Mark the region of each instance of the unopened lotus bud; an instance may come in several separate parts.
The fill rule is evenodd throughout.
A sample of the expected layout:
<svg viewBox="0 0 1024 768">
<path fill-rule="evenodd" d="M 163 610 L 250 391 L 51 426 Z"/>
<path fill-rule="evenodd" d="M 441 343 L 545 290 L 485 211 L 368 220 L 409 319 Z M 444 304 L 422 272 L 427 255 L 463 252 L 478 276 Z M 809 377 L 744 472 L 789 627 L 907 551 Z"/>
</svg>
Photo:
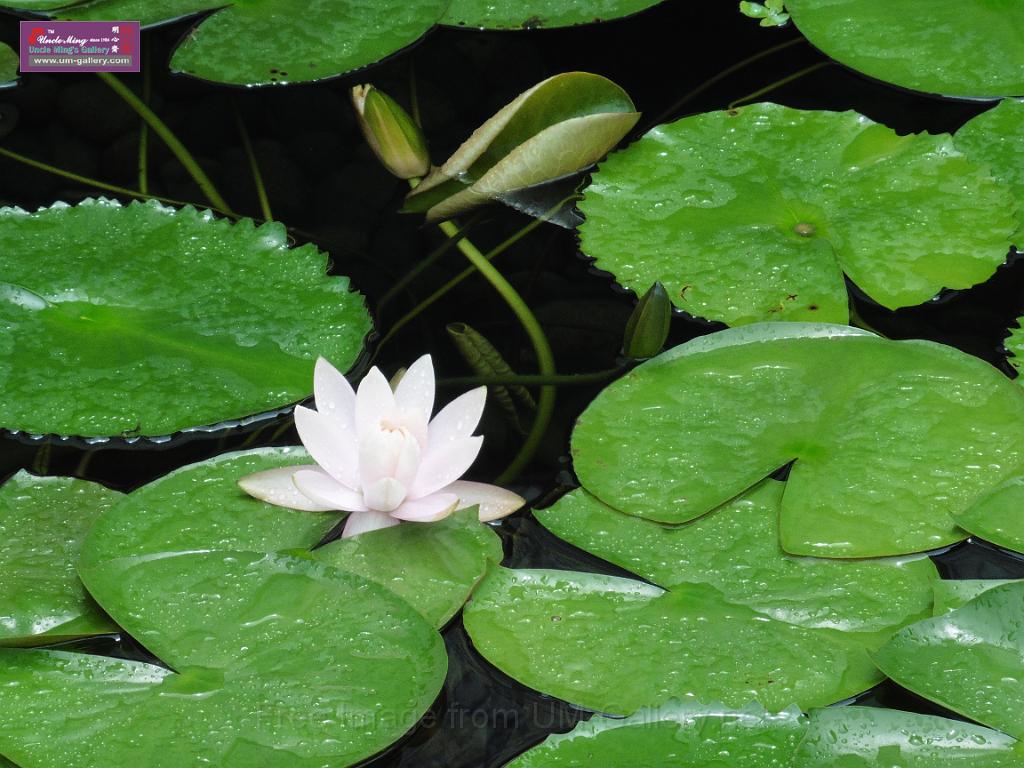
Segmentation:
<svg viewBox="0 0 1024 768">
<path fill-rule="evenodd" d="M 664 286 L 659 282 L 655 282 L 639 301 L 628 322 L 624 333 L 623 354 L 627 357 L 637 359 L 650 358 L 660 353 L 668 336 L 672 312 L 672 306 Z"/>
<path fill-rule="evenodd" d="M 430 159 L 425 139 L 419 127 L 411 117 L 394 99 L 370 85 L 362 85 L 352 88 L 352 100 L 363 135 L 371 148 L 387 170 L 399 178 L 409 179 L 423 177 L 430 170 Z"/>
</svg>

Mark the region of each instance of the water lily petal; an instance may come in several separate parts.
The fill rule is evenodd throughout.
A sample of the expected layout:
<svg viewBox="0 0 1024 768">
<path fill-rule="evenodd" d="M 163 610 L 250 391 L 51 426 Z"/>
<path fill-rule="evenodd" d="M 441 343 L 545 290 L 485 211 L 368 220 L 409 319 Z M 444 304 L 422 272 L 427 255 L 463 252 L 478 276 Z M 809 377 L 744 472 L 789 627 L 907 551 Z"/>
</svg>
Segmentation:
<svg viewBox="0 0 1024 768">
<path fill-rule="evenodd" d="M 401 505 L 405 500 L 407 495 L 405 486 L 392 477 L 386 477 L 363 489 L 363 502 L 370 510 L 390 513 Z"/>
<path fill-rule="evenodd" d="M 433 410 L 435 394 L 435 376 L 431 356 L 427 354 L 421 357 L 412 364 L 401 379 L 394 393 L 397 406 L 405 417 L 420 416 L 424 424 L 428 423 Z"/>
<path fill-rule="evenodd" d="M 362 499 L 362 494 L 347 487 L 325 472 L 314 469 L 310 470 L 303 469 L 296 472 L 292 477 L 295 485 L 299 491 L 318 504 L 329 505 L 330 509 L 356 512 L 368 510 Z"/>
<path fill-rule="evenodd" d="M 322 414 L 302 406 L 296 406 L 294 414 L 296 427 L 303 444 L 312 458 L 336 480 L 351 489 L 358 489 L 358 449 L 354 434 L 350 431 L 344 431 L 337 428 L 334 422 Z"/>
<path fill-rule="evenodd" d="M 444 492 L 454 493 L 459 497 L 459 504 L 457 509 L 461 510 L 474 505 L 479 505 L 479 519 L 484 522 L 502 518 L 511 514 L 519 509 L 525 504 L 525 500 L 517 494 L 498 486 L 483 483 L 468 481 L 455 481 L 445 488 Z"/>
<path fill-rule="evenodd" d="M 368 532 L 400 524 L 400 521 L 383 512 L 368 511 L 364 512 L 354 512 L 348 517 L 341 538 L 350 538 Z"/>
<path fill-rule="evenodd" d="M 487 387 L 481 386 L 458 397 L 442 409 L 429 424 L 429 449 L 434 450 L 459 439 L 470 437 L 478 425 L 484 410 L 487 394 Z"/>
<path fill-rule="evenodd" d="M 398 414 L 394 394 L 387 380 L 379 369 L 375 365 L 361 381 L 357 390 L 355 416 L 358 437 L 361 441 L 373 433 L 379 431 L 381 422 L 386 420 L 398 423 Z"/>
<path fill-rule="evenodd" d="M 317 411 L 325 416 L 340 430 L 352 433 L 355 428 L 355 406 L 356 398 L 355 391 L 345 377 L 324 358 L 319 357 L 314 368 L 314 395 Z"/>
<path fill-rule="evenodd" d="M 460 499 L 456 494 L 441 492 L 420 499 L 407 501 L 390 513 L 392 517 L 402 520 L 425 523 L 437 521 L 448 517 L 456 508 Z"/>
<path fill-rule="evenodd" d="M 249 495 L 276 506 L 314 512 L 333 511 L 336 507 L 317 503 L 298 490 L 293 481 L 293 475 L 297 470 L 322 471 L 318 467 L 302 466 L 280 467 L 251 474 L 238 480 L 238 486 Z"/>
<path fill-rule="evenodd" d="M 415 480 L 409 490 L 409 498 L 420 499 L 444 488 L 459 478 L 466 472 L 476 459 L 482 446 L 483 437 L 478 436 L 458 439 L 431 450 L 422 460 Z"/>
</svg>

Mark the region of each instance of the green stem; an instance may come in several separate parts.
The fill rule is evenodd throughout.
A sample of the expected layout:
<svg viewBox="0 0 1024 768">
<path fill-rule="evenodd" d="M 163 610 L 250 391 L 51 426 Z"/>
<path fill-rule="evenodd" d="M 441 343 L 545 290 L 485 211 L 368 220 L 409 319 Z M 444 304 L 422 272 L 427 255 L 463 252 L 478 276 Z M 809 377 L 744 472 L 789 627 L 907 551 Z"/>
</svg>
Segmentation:
<svg viewBox="0 0 1024 768">
<path fill-rule="evenodd" d="M 111 73 L 101 72 L 96 75 L 121 97 L 149 126 L 165 143 L 193 178 L 213 206 L 218 209 L 234 215 L 233 211 L 193 156 L 166 124 L 133 92 Z"/>
<path fill-rule="evenodd" d="M 458 285 L 473 275 L 478 271 L 476 265 L 471 265 L 448 281 L 422 301 L 407 314 L 394 323 L 378 344 L 377 352 L 402 329 Z M 534 220 L 487 253 L 484 257 L 487 261 L 491 261 L 532 231 L 551 218 L 564 204 L 578 197 L 575 193 L 562 200 L 540 217 Z"/>
<path fill-rule="evenodd" d="M 797 72 L 776 81 L 754 92 L 732 102 L 727 107 L 731 110 L 741 104 L 758 98 L 766 94 L 816 71 L 832 65 L 833 61 L 822 61 L 802 69 Z"/>
<path fill-rule="evenodd" d="M 111 184 L 95 179 L 77 174 L 43 162 L 22 155 L 0 146 L 0 155 L 37 169 L 74 181 L 81 184 L 125 196 L 143 199 L 151 199 L 172 205 L 179 206 L 191 205 L 189 202 L 144 193 L 132 189 Z M 227 216 L 237 218 L 237 214 L 217 209 L 212 209 Z"/>
<path fill-rule="evenodd" d="M 267 221 L 273 221 L 273 216 L 267 192 L 259 165 L 253 149 L 250 137 L 236 102 L 232 99 L 232 108 L 244 151 L 247 157 L 258 198 L 263 219 Z"/>
<path fill-rule="evenodd" d="M 761 51 L 741 61 L 736 63 L 716 74 L 685 94 L 661 113 L 648 124 L 652 127 L 658 125 L 676 113 L 686 104 L 716 84 L 748 66 L 776 53 L 806 42 L 806 37 L 796 37 Z"/>
<path fill-rule="evenodd" d="M 149 139 L 150 132 L 148 124 L 145 120 L 141 120 L 138 153 L 138 172 L 139 190 L 144 194 L 149 194 L 148 167 Z M 150 48 L 147 44 L 144 48 L 142 69 L 143 75 L 143 102 L 148 105 L 151 99 L 152 85 L 152 72 L 149 65 L 150 53 Z"/>
<path fill-rule="evenodd" d="M 469 261 L 493 287 L 516 316 L 530 340 L 538 360 L 538 366 L 542 375 L 553 376 L 557 373 L 552 349 L 543 329 L 533 313 L 519 294 L 494 265 L 467 239 L 463 238 L 457 243 L 457 247 Z M 557 389 L 551 385 L 545 385 L 540 388 L 537 411 L 529 432 L 520 450 L 509 466 L 496 479 L 499 484 L 505 483 L 517 477 L 534 456 L 547 429 L 553 414 Z M 450 238 L 458 235 L 459 230 L 451 221 L 439 223 L 439 228 Z"/>
<path fill-rule="evenodd" d="M 603 382 L 616 377 L 628 371 L 628 368 L 615 368 L 596 372 L 556 375 L 509 375 L 452 377 L 437 380 L 437 387 L 471 387 L 485 385 L 517 385 L 528 386 L 541 385 L 564 386 L 585 386 Z"/>
<path fill-rule="evenodd" d="M 479 219 L 478 215 L 461 227 L 457 238 L 447 238 L 439 246 L 399 280 L 377 301 L 377 313 L 402 290 L 425 270 L 438 261 L 442 256 L 455 247 L 458 241 L 465 237 Z"/>
</svg>

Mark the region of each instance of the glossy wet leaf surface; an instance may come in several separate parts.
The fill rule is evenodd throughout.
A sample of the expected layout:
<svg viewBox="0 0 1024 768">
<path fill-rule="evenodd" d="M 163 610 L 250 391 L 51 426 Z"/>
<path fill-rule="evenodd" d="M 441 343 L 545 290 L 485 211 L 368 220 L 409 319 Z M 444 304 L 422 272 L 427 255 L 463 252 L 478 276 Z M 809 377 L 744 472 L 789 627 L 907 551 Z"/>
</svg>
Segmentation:
<svg viewBox="0 0 1024 768">
<path fill-rule="evenodd" d="M 1009 185 L 1013 191 L 1019 204 L 1024 204 L 1024 102 L 1013 99 L 1005 99 L 992 108 L 971 119 L 956 132 L 954 139 L 957 148 L 975 162 L 988 165 L 993 176 Z M 1019 231 L 1014 238 L 1015 244 L 1024 247 L 1023 231 Z"/>
<path fill-rule="evenodd" d="M 0 43 L 0 87 L 8 85 L 17 79 L 19 67 L 19 61 L 17 53 L 7 45 Z"/>
<path fill-rule="evenodd" d="M 657 128 L 601 164 L 579 207 L 587 219 L 580 229 L 582 251 L 626 287 L 642 294 L 654 281 L 662 281 L 676 306 L 694 315 L 735 325 L 767 320 L 848 321 L 848 301 L 844 274 L 875 301 L 891 309 L 923 303 L 945 288 L 965 288 L 987 280 L 1004 261 L 1018 223 L 1013 191 L 956 150 L 950 135 L 901 135 L 854 112 L 803 111 L 765 103 L 689 117 Z"/>
<path fill-rule="evenodd" d="M 373 64 L 414 43 L 438 21 L 448 4 L 442 0 L 237 0 L 228 3 L 211 0 L 98 0 L 55 14 L 58 18 L 107 20 L 112 19 L 141 19 L 145 27 L 212 9 L 220 9 L 199 21 L 195 28 L 186 35 L 171 59 L 171 69 L 212 81 L 240 85 L 309 82 L 343 74 Z"/>
<path fill-rule="evenodd" d="M 1024 95 L 1024 52 L 1020 44 L 1020 29 L 1024 27 L 1024 6 L 1015 2 L 993 2 L 989 0 L 933 0 L 925 4 L 912 0 L 788 0 L 786 6 L 795 24 L 814 46 L 841 63 L 871 77 L 909 89 L 950 96 L 989 98 Z"/>
<path fill-rule="evenodd" d="M 732 329 L 691 341 L 643 364 L 604 390 L 580 417 L 571 442 L 575 471 L 586 490 L 616 509 L 648 519 L 678 524 L 702 516 L 793 461 L 782 503 L 781 544 L 789 553 L 835 557 L 876 557 L 928 550 L 966 538 L 951 516 L 965 511 L 977 496 L 997 485 L 1024 461 L 1024 400 L 1020 388 L 986 363 L 946 346 L 924 341 L 893 342 L 844 326 L 780 323 Z"/>
<path fill-rule="evenodd" d="M 152 204 L 121 205 L 88 201 L 73 207 L 59 205 L 30 214 L 17 209 L 0 209 L 0 361 L 0 427 L 36 433 L 89 436 L 161 435 L 285 407 L 310 395 L 314 360 L 322 354 L 343 371 L 357 359 L 371 324 L 361 296 L 350 291 L 347 278 L 326 277 L 327 257 L 311 245 L 289 249 L 285 228 L 277 223 L 257 228 L 247 219 L 234 225 L 188 208 L 178 211 Z"/>
<path fill-rule="evenodd" d="M 492 564 L 498 564 L 503 556 L 501 542 L 494 530 L 478 521 L 477 509 L 473 507 L 433 524 L 406 524 L 332 542 L 312 552 L 314 559 L 361 576 L 384 586 L 406 600 L 436 627 L 442 627 L 457 613 Z"/>
<path fill-rule="evenodd" d="M 933 612 L 935 616 L 939 616 L 959 608 L 981 594 L 997 587 L 1016 582 L 1018 580 L 1004 579 L 958 579 L 956 580 L 939 580 L 934 583 L 934 599 Z"/>
<path fill-rule="evenodd" d="M 976 536 L 999 546 L 1019 552 L 1024 552 L 1024 475 L 1017 475 L 1007 480 L 981 497 L 962 514 L 957 515 L 956 520 L 960 526 Z"/>
<path fill-rule="evenodd" d="M 446 658 L 439 635 L 409 606 L 385 590 L 353 575 L 300 559 L 252 553 L 206 553 L 151 559 L 121 559 L 82 571 L 85 582 L 107 595 L 104 606 L 138 639 L 176 670 L 100 657 L 44 651 L 0 650 L 0 750 L 24 768 L 89 767 L 131 762 L 180 768 L 206 763 L 226 766 L 281 765 L 306 768 L 353 765 L 392 743 L 412 727 L 434 699 L 445 677 Z"/>
<path fill-rule="evenodd" d="M 735 710 L 698 704 L 672 703 L 654 710 L 643 710 L 628 718 L 614 719 L 598 716 L 580 724 L 568 734 L 556 734 L 509 764 L 508 768 L 582 768 L 599 763 L 604 768 L 680 768 L 725 766 L 724 757 L 732 768 L 782 768 L 789 765 L 796 747 L 806 731 L 806 718 L 792 709 L 773 715 L 756 706 Z"/>
<path fill-rule="evenodd" d="M 79 636 L 111 631 L 111 624 L 88 596 L 77 575 L 76 566 L 82 542 L 94 521 L 121 498 L 121 494 L 94 483 L 65 477 L 37 477 L 21 471 L 0 487 L 0 645 L 23 645 L 51 643 Z"/>
<path fill-rule="evenodd" d="M 889 561 L 838 561 L 787 555 L 779 544 L 778 518 L 785 484 L 770 479 L 733 501 L 685 526 L 671 527 L 615 511 L 581 489 L 571 492 L 550 508 L 534 513 L 542 524 L 562 539 L 668 589 L 688 583 L 705 583 L 721 591 L 728 601 L 745 605 L 778 620 L 810 627 L 826 627 L 849 632 L 878 632 L 895 629 L 930 614 L 933 596 L 932 583 L 939 577 L 933 564 L 926 558 L 903 563 Z"/>
<path fill-rule="evenodd" d="M 445 24 L 493 29 L 527 29 L 561 27 L 611 20 L 634 14 L 658 4 L 661 0 L 530 0 L 523 2 L 513 2 L 509 0 L 453 0 L 443 20 Z"/>
<path fill-rule="evenodd" d="M 428 220 L 441 220 L 510 194 L 572 174 L 598 161 L 636 124 L 639 114 L 628 94 L 619 86 L 604 77 L 584 72 L 570 72 L 551 77 L 522 93 L 477 129 L 442 166 L 433 170 L 408 196 L 406 210 L 426 212 Z"/>
<path fill-rule="evenodd" d="M 955 712 L 1019 738 L 1024 734 L 1024 689 L 1020 683 L 1024 654 L 1024 581 L 988 590 L 956 610 L 910 626 L 901 631 L 873 657 L 882 671 L 902 686 Z"/>
<path fill-rule="evenodd" d="M 477 650 L 496 667 L 525 685 L 588 709 L 611 714 L 630 714 L 643 707 L 660 705 L 671 699 L 715 701 L 738 707 L 754 699 L 769 709 L 780 709 L 795 703 L 803 708 L 831 704 L 869 688 L 881 680 L 865 653 L 852 638 L 831 630 L 810 629 L 772 620 L 745 607 L 727 604 L 716 590 L 705 585 L 684 585 L 668 593 L 639 581 L 568 571 L 495 569 L 483 580 L 464 612 L 464 623 Z"/>
<path fill-rule="evenodd" d="M 808 730 L 791 765 L 795 768 L 942 768 L 961 765 L 965 768 L 1010 768 L 1019 765 L 1024 756 L 1014 739 L 996 731 L 959 721 L 886 709 L 850 706 L 815 710 L 810 716 Z"/>
<path fill-rule="evenodd" d="M 225 454 L 177 470 L 131 493 L 98 520 L 87 536 L 81 555 L 82 567 L 91 567 L 103 562 L 126 557 L 153 557 L 192 552 L 239 550 L 268 553 L 291 549 L 309 549 L 318 543 L 341 519 L 341 513 L 306 512 L 272 505 L 249 496 L 237 486 L 238 480 L 246 475 L 279 467 L 313 463 L 302 448 L 262 448 L 243 452 Z"/>
</svg>

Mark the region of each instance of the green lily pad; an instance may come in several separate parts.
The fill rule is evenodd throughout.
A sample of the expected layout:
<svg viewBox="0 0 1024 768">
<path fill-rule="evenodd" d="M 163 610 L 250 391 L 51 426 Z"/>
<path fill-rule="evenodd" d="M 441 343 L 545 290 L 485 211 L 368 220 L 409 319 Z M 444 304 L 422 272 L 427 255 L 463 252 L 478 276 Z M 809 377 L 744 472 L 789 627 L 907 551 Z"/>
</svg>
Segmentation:
<svg viewBox="0 0 1024 768">
<path fill-rule="evenodd" d="M 417 722 L 439 692 L 447 669 L 441 637 L 404 601 L 359 577 L 301 559 L 251 553 L 203 553 L 151 559 L 122 559 L 82 571 L 87 585 L 108 597 L 105 607 L 139 639 L 177 672 L 146 664 L 78 654 L 27 650 L 0 650 L 0 750 L 23 768 L 97 767 L 136 761 L 165 768 L 189 768 L 202 763 L 232 768 L 259 765 L 312 768 L 355 765 L 397 740 Z"/>
<path fill-rule="evenodd" d="M 0 42 L 0 87 L 12 84 L 18 77 L 20 64 L 18 54 L 10 47 Z"/>
<path fill-rule="evenodd" d="M 993 108 L 970 120 L 957 131 L 954 137 L 956 147 L 974 162 L 987 165 L 995 178 L 1008 184 L 1015 194 L 1020 209 L 1024 207 L 1024 102 L 1006 98 Z M 1024 229 L 1015 234 L 1015 244 L 1024 248 Z"/>
<path fill-rule="evenodd" d="M 797 745 L 807 730 L 806 718 L 796 710 L 790 709 L 774 715 L 757 706 L 736 710 L 690 703 L 671 703 L 656 709 L 645 709 L 627 718 L 607 718 L 598 716 L 581 723 L 568 733 L 553 735 L 509 764 L 506 768 L 579 768 L 594 764 L 599 754 L 601 768 L 714 768 L 727 765 L 731 768 L 781 768 L 788 765 Z"/>
<path fill-rule="evenodd" d="M 0 645 L 25 645 L 55 643 L 77 637 L 117 630 L 87 594 L 75 572 L 82 541 L 93 522 L 123 496 L 97 484 L 65 477 L 37 477 L 20 472 L 0 487 Z"/>
<path fill-rule="evenodd" d="M 970 508 L 955 517 L 960 526 L 974 535 L 999 546 L 1024 553 L 1024 476 L 1018 475 L 1007 480 L 980 498 Z"/>
<path fill-rule="evenodd" d="M 675 699 L 691 701 L 720 701 L 735 708 L 753 700 L 774 711 L 794 703 L 803 708 L 826 705 L 866 690 L 881 680 L 864 650 L 852 639 L 834 630 L 812 629 L 776 621 L 742 606 L 727 604 L 718 591 L 705 585 L 684 585 L 668 593 L 642 582 L 585 573 L 545 570 L 509 570 L 494 569 L 477 589 L 464 612 L 464 624 L 477 650 L 499 669 L 529 687 L 589 709 L 610 714 L 628 714 Z"/>
<path fill-rule="evenodd" d="M 934 582 L 934 598 L 933 615 L 938 616 L 948 613 L 961 607 L 981 594 L 997 587 L 1016 582 L 1018 580 L 998 579 L 965 579 L 963 580 L 941 580 Z"/>
<path fill-rule="evenodd" d="M 78 20 L 133 19 L 148 27 L 209 11 L 183 39 L 171 58 L 171 70 L 218 82 L 241 85 L 259 85 L 310 82 L 351 72 L 377 62 L 414 43 L 437 23 L 447 7 L 447 0 L 256 0 L 97 0 L 62 9 L 66 2 L 21 0 L 3 0 L 2 6 L 51 11 L 55 18 Z"/>
<path fill-rule="evenodd" d="M 344 371 L 358 358 L 371 323 L 361 296 L 349 291 L 348 279 L 325 276 L 326 256 L 310 245 L 289 249 L 285 227 L 274 222 L 257 228 L 247 219 L 236 224 L 187 208 L 177 211 L 154 203 L 122 205 L 104 201 L 87 201 L 73 208 L 62 204 L 30 214 L 18 209 L 0 209 L 0 276 L 0 427 L 30 432 L 93 437 L 163 435 L 285 407 L 310 395 L 314 360 L 321 354 Z"/>
<path fill-rule="evenodd" d="M 1024 378 L 1021 377 L 1024 372 L 1024 317 L 1018 317 L 1016 323 L 1016 327 L 1010 328 L 1008 337 L 1004 343 L 1006 349 L 1009 354 L 1009 363 L 1018 371 L 1018 375 L 1017 379 L 1018 383 L 1024 385 Z"/>
<path fill-rule="evenodd" d="M 536 0 L 494 2 L 494 0 L 453 0 L 441 22 L 451 25 L 476 27 L 484 29 L 526 29 L 563 27 L 611 20 L 631 15 L 659 4 L 662 0 Z"/>
<path fill-rule="evenodd" d="M 1024 690 L 1020 683 L 1022 665 L 1024 661 L 1024 581 L 988 590 L 954 611 L 907 627 L 896 634 L 888 644 L 875 654 L 875 662 L 883 672 L 904 687 L 955 712 L 1019 738 L 1024 737 Z"/>
<path fill-rule="evenodd" d="M 558 537 L 667 589 L 690 583 L 705 583 L 718 589 L 729 602 L 746 605 L 777 620 L 809 627 L 826 627 L 847 632 L 888 632 L 931 614 L 933 596 L 932 583 L 939 578 L 935 567 L 927 557 L 909 561 L 842 561 L 790 556 L 780 548 L 778 520 L 785 484 L 769 479 L 728 504 L 683 527 L 671 527 L 615 511 L 581 489 L 567 495 L 549 509 L 534 513 L 541 523 Z"/>
<path fill-rule="evenodd" d="M 1012 768 L 1020 765 L 1024 756 L 1014 739 L 1001 733 L 979 726 L 947 719 L 886 709 L 861 707 L 835 707 L 811 712 L 808 731 L 791 765 L 795 768 L 944 768 L 951 765 L 966 768 Z"/>
<path fill-rule="evenodd" d="M 406 211 L 426 212 L 428 221 L 442 220 L 517 191 L 569 175 L 593 164 L 607 154 L 637 122 L 640 116 L 628 94 L 619 86 L 604 77 L 584 72 L 568 72 L 550 77 L 521 94 L 478 128 L 442 166 L 435 169 L 408 194 Z"/>
<path fill-rule="evenodd" d="M 895 342 L 844 326 L 776 323 L 727 330 L 691 341 L 645 363 L 605 389 L 580 417 L 571 442 L 575 469 L 585 489 L 615 509 L 649 519 L 676 524 L 696 519 L 750 488 L 781 467 L 793 462 L 781 506 L 781 546 L 792 554 L 858 558 L 906 554 L 946 545 L 967 537 L 952 518 L 1024 463 L 1024 392 L 990 365 L 949 347 L 925 341 Z"/>
<path fill-rule="evenodd" d="M 658 127 L 602 164 L 579 207 L 587 219 L 580 227 L 581 249 L 626 287 L 642 294 L 655 280 L 663 283 L 677 307 L 697 316 L 736 325 L 766 320 L 848 321 L 848 299 L 844 274 L 875 301 L 890 309 L 921 304 L 945 289 L 966 288 L 987 280 L 1005 260 L 1018 221 L 1013 190 L 957 151 L 950 135 L 901 135 L 854 112 L 802 111 L 764 102 L 732 110 L 701 114 Z"/>
<path fill-rule="evenodd" d="M 819 49 L 840 63 L 874 78 L 913 90 L 955 97 L 984 98 L 1024 95 L 1024 59 L 1019 32 L 1024 25 L 1024 8 L 1019 3 L 987 0 L 934 0 L 925 4 L 911 0 L 787 0 L 786 7 L 799 30 Z"/>
<path fill-rule="evenodd" d="M 361 576 L 384 586 L 410 603 L 435 627 L 443 627 L 462 607 L 491 565 L 500 563 L 503 557 L 501 541 L 493 529 L 480 523 L 476 506 L 456 513 L 442 521 L 429 524 L 409 524 L 391 527 L 332 542 L 311 553 L 315 559 Z"/>
<path fill-rule="evenodd" d="M 308 549 L 319 543 L 341 519 L 341 514 L 300 511 L 272 505 L 249 496 L 236 485 L 239 479 L 252 473 L 281 467 L 312 463 L 304 449 L 273 447 L 225 454 L 177 470 L 131 493 L 96 521 L 82 547 L 80 566 L 87 568 L 116 559 L 130 557 L 159 557 L 182 553 L 238 550 L 269 553 L 290 549 Z"/>
</svg>

